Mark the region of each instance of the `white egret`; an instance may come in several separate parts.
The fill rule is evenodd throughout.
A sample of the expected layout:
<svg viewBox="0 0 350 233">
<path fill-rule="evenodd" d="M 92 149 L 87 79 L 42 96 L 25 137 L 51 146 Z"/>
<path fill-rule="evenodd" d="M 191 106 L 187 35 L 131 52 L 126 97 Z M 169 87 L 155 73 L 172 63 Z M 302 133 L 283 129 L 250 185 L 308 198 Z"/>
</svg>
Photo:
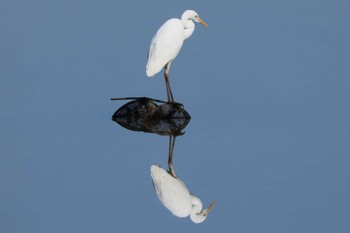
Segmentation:
<svg viewBox="0 0 350 233">
<path fill-rule="evenodd" d="M 195 223 L 200 223 L 204 221 L 210 211 L 215 205 L 215 201 L 206 209 L 202 210 L 203 206 L 201 200 L 196 196 L 190 193 L 188 189 L 184 183 L 176 176 L 172 163 L 172 158 L 175 141 L 176 137 L 171 135 L 169 141 L 169 156 L 168 160 L 169 172 L 157 165 L 152 165 L 150 169 L 154 187 L 156 191 L 157 195 L 159 199 L 166 208 L 173 214 L 178 217 L 185 217 L 190 216 L 191 220 Z"/>
<path fill-rule="evenodd" d="M 148 77 L 152 77 L 159 72 L 164 66 L 164 74 L 166 85 L 168 99 L 169 103 L 174 101 L 170 86 L 168 73 L 172 62 L 175 58 L 179 52 L 182 46 L 184 41 L 191 36 L 195 28 L 194 22 L 200 23 L 206 27 L 208 27 L 206 23 L 202 20 L 201 20 L 196 12 L 192 10 L 187 10 L 182 14 L 181 19 L 174 18 L 170 19 L 163 24 L 159 29 L 156 34 L 153 38 L 149 49 L 148 56 L 148 61 L 146 67 L 146 73 Z"/>
<path fill-rule="evenodd" d="M 201 200 L 196 196 L 190 193 L 186 186 L 179 178 L 172 175 L 160 166 L 156 165 L 152 165 L 150 170 L 153 181 L 154 186 L 159 199 L 166 208 L 173 214 L 178 217 L 185 217 L 190 216 L 191 220 L 195 223 L 199 223 L 203 222 L 206 218 L 209 212 L 214 206 L 215 202 L 214 202 L 206 209 L 202 210 L 203 206 Z"/>
</svg>

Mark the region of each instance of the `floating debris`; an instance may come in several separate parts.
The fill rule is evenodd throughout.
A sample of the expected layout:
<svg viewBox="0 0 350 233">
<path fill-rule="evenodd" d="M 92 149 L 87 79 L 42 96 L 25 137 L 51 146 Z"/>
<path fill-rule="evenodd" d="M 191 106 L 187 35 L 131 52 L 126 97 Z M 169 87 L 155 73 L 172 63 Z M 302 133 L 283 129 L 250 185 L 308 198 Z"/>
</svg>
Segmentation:
<svg viewBox="0 0 350 233">
<path fill-rule="evenodd" d="M 182 130 L 187 126 L 191 118 L 190 116 L 184 108 L 182 104 L 176 103 L 169 103 L 145 97 L 136 98 L 131 97 L 129 98 L 114 98 L 111 100 L 134 99 L 121 107 L 116 111 L 112 117 L 112 120 L 116 122 L 123 127 L 133 131 L 140 131 L 162 135 L 181 135 L 183 134 Z M 158 105 L 154 102 L 159 102 L 163 104 Z"/>
</svg>

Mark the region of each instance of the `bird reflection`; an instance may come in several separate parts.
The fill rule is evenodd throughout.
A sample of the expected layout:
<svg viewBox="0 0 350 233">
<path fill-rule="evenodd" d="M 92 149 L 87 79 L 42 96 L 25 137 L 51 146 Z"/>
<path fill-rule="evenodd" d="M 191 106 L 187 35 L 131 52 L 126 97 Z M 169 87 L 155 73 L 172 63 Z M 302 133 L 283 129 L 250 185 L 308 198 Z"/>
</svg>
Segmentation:
<svg viewBox="0 0 350 233">
<path fill-rule="evenodd" d="M 157 165 L 152 165 L 150 169 L 151 175 L 153 182 L 154 187 L 158 197 L 162 204 L 173 214 L 178 217 L 188 217 L 195 223 L 201 223 L 206 219 L 208 214 L 215 204 L 215 200 L 207 209 L 202 210 L 203 206 L 201 200 L 196 196 L 190 193 L 186 186 L 180 178 L 176 175 L 174 170 L 172 161 L 175 142 L 176 136 L 170 134 L 169 139 L 169 152 L 168 163 L 169 171 L 167 171 L 163 168 Z"/>
<path fill-rule="evenodd" d="M 170 103 L 145 97 L 129 97 L 125 98 L 112 98 L 112 100 L 124 100 L 131 99 L 133 100 L 125 104 L 116 111 L 112 117 L 112 120 L 116 122 L 123 127 L 133 131 L 140 131 L 162 135 L 179 135 L 183 134 L 182 130 L 186 127 L 191 118 L 187 111 L 183 108 L 182 104 L 174 103 Z M 161 103 L 161 105 L 157 105 L 156 102 Z"/>
<path fill-rule="evenodd" d="M 184 130 L 191 118 L 182 105 L 174 102 L 169 103 L 164 101 L 143 97 L 138 98 L 134 97 L 128 97 L 126 98 L 112 98 L 112 100 L 132 100 L 121 107 L 112 115 L 112 120 L 116 122 L 124 128 L 134 131 L 140 131 L 162 135 L 169 135 L 168 171 L 158 165 L 152 165 L 150 169 L 153 184 L 157 195 L 162 204 L 174 215 L 178 217 L 188 217 L 195 223 L 201 223 L 206 219 L 208 214 L 215 205 L 215 201 L 207 208 L 203 210 L 201 199 L 191 193 L 183 182 L 176 174 L 173 165 L 173 154 L 176 137 L 182 135 Z"/>
</svg>

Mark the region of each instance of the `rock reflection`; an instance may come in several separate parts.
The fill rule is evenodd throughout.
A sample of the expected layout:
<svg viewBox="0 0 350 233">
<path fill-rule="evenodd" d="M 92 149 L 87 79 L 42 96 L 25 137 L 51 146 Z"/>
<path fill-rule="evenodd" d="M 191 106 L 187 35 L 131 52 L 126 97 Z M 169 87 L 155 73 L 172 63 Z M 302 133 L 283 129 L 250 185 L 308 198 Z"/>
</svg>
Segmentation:
<svg viewBox="0 0 350 233">
<path fill-rule="evenodd" d="M 208 214 L 215 204 L 215 200 L 207 209 L 202 210 L 203 206 L 201 200 L 196 196 L 191 193 L 183 182 L 175 173 L 172 161 L 175 142 L 176 136 L 170 135 L 169 138 L 169 151 L 168 164 L 169 170 L 167 171 L 163 168 L 157 165 L 152 165 L 150 169 L 151 175 L 153 182 L 154 187 L 158 197 L 162 204 L 174 215 L 178 217 L 188 217 L 195 223 L 201 223 L 206 219 Z"/>
<path fill-rule="evenodd" d="M 135 99 L 127 103 L 121 107 L 116 111 L 112 117 L 112 120 L 116 122 L 123 127 L 133 131 L 141 131 L 151 133 L 155 133 L 161 135 L 179 135 L 183 134 L 182 131 L 187 125 L 191 118 L 190 116 L 181 104 L 169 103 L 158 100 L 151 99 L 151 98 L 142 97 L 140 98 L 119 98 L 122 99 Z M 163 104 L 158 105 L 154 102 L 159 102 Z"/>
<path fill-rule="evenodd" d="M 112 100 L 132 100 L 121 107 L 112 115 L 112 120 L 116 122 L 124 128 L 134 131 L 141 131 L 149 133 L 155 133 L 161 135 L 169 135 L 168 171 L 158 165 L 152 165 L 150 169 L 153 185 L 157 195 L 162 204 L 174 215 L 178 217 L 189 217 L 195 223 L 201 223 L 206 219 L 208 214 L 215 205 L 215 201 L 207 208 L 202 210 L 203 206 L 201 200 L 196 196 L 191 193 L 183 182 L 176 174 L 173 165 L 173 153 L 175 144 L 175 140 L 177 136 L 183 135 L 183 131 L 189 122 L 191 118 L 182 105 L 177 103 L 171 103 L 144 97 L 137 98 L 131 97 L 126 98 L 113 98 Z M 161 103 L 159 106 L 155 102 Z"/>
</svg>

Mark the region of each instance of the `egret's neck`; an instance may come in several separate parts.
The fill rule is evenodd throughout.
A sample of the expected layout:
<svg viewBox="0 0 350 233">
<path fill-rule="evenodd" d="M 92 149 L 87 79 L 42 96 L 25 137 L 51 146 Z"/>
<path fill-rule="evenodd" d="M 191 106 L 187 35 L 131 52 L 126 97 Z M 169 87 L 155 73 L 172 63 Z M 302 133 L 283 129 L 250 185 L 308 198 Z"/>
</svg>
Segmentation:
<svg viewBox="0 0 350 233">
<path fill-rule="evenodd" d="M 190 217 L 193 222 L 195 223 L 199 223 L 203 222 L 206 218 L 207 217 L 202 211 L 203 206 L 201 200 L 197 197 L 193 195 L 191 195 L 192 199 L 192 209 L 190 213 Z"/>
<path fill-rule="evenodd" d="M 184 36 L 184 40 L 185 40 L 191 36 L 194 31 L 195 27 L 195 25 L 193 21 L 188 19 L 182 19 L 182 20 L 184 27 L 184 32 L 185 32 Z"/>
</svg>

